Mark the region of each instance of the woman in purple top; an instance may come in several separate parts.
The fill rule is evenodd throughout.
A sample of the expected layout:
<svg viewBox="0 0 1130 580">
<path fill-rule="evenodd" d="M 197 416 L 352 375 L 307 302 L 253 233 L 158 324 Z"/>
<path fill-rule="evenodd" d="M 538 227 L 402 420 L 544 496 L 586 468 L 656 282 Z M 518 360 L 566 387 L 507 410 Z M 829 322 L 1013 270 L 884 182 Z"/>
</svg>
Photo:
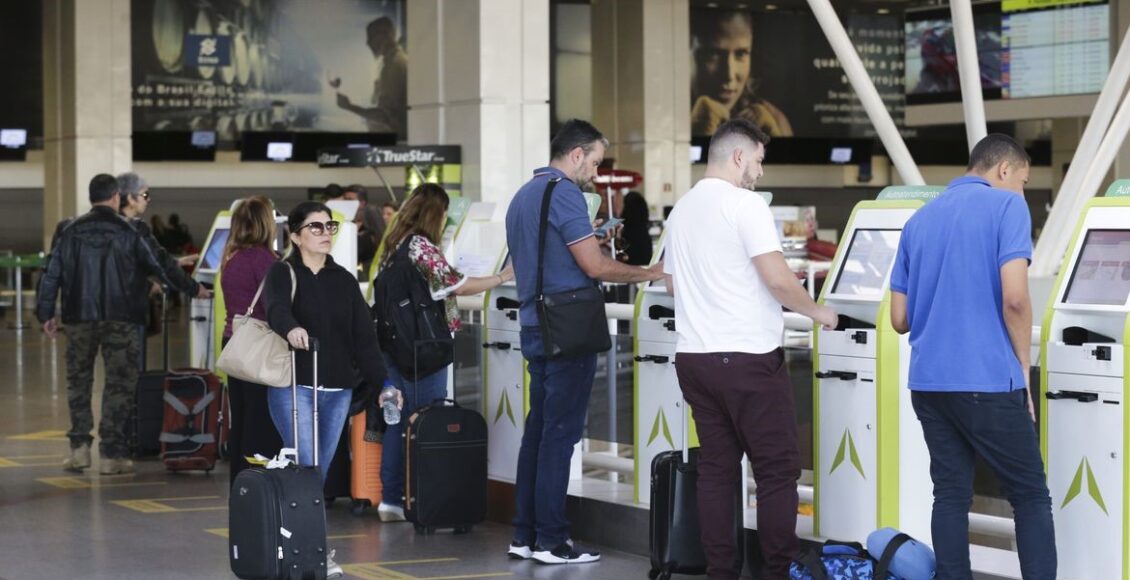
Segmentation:
<svg viewBox="0 0 1130 580">
<path fill-rule="evenodd" d="M 233 315 L 245 313 L 254 300 L 270 268 L 279 258 L 271 248 L 275 235 L 274 209 L 270 200 L 260 195 L 243 199 L 232 212 L 231 231 L 223 252 L 220 281 L 227 313 L 223 339 L 224 346 L 231 337 Z M 241 470 L 248 468 L 246 457 L 260 454 L 266 457 L 275 457 L 282 445 L 281 439 L 271 420 L 267 402 L 267 386 L 228 377 L 231 412 L 229 452 L 231 459 L 231 482 Z M 252 317 L 266 321 L 265 298 L 261 295 L 252 312 Z"/>
</svg>

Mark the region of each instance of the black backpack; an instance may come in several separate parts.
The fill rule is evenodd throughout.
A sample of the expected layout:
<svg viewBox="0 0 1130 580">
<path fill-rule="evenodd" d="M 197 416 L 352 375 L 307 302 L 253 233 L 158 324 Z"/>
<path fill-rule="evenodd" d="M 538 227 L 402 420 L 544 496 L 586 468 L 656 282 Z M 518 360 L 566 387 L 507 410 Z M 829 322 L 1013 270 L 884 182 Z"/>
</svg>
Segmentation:
<svg viewBox="0 0 1130 580">
<path fill-rule="evenodd" d="M 376 278 L 374 285 L 374 303 L 372 310 L 381 349 L 391 357 L 399 372 L 405 379 L 413 382 L 441 370 L 453 362 L 453 340 L 446 318 L 444 301 L 433 299 L 426 280 L 409 258 L 410 239 L 405 239 Z"/>
</svg>

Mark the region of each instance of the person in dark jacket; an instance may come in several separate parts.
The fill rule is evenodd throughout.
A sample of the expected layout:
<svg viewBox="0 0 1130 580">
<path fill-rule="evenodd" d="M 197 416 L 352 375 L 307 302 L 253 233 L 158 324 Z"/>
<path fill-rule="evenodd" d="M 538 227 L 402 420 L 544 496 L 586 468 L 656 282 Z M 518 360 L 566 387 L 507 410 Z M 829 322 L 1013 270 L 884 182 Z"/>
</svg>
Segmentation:
<svg viewBox="0 0 1130 580">
<path fill-rule="evenodd" d="M 295 369 L 298 385 L 298 462 L 303 465 L 317 465 L 324 484 L 345 425 L 358 375 L 367 388 L 380 389 L 387 377 L 369 309 L 360 291 L 355 274 L 336 264 L 330 255 L 333 235 L 341 224 L 331 220 L 331 210 L 320 202 L 307 201 L 297 205 L 287 217 L 293 250 L 286 259 L 271 266 L 265 287 L 268 325 L 297 351 Z M 295 448 L 292 420 L 294 406 L 290 388 L 270 388 L 267 394 L 269 412 L 285 448 Z M 314 459 L 312 411 L 316 389 L 318 399 L 318 445 Z M 327 563 L 327 578 L 342 576 L 341 567 L 334 562 L 331 550 Z M 316 339 L 318 346 L 318 373 L 316 386 L 313 374 L 313 353 L 309 350 Z M 398 390 L 381 395 L 395 397 L 399 406 L 403 402 Z"/>
<path fill-rule="evenodd" d="M 132 471 L 125 431 L 133 403 L 133 395 L 139 372 L 136 363 L 141 342 L 135 327 L 145 321 L 147 303 L 136 298 L 145 294 L 148 276 L 156 276 L 173 286 L 172 275 L 180 270 L 173 260 L 161 261 L 137 230 L 119 214 L 120 196 L 116 180 L 112 175 L 100 174 L 92 179 L 89 186 L 90 212 L 75 219 L 60 232 L 39 287 L 36 314 L 49 338 L 57 335 L 56 298 L 62 294 L 62 322 L 67 325 L 67 353 L 68 401 L 73 425 L 68 434 L 72 451 L 64 462 L 64 470 L 77 471 L 90 467 L 93 420 L 91 404 L 95 358 L 101 348 L 106 371 L 102 418 L 99 428 L 102 475 Z M 184 287 L 201 298 L 211 293 L 190 279 Z"/>
<path fill-rule="evenodd" d="M 621 261 L 633 265 L 646 266 L 650 264 L 653 254 L 653 245 L 649 230 L 649 212 L 646 200 L 639 192 L 631 191 L 624 196 L 621 215 L 624 221 L 620 233 L 620 237 L 624 251 L 621 255 Z"/>
</svg>

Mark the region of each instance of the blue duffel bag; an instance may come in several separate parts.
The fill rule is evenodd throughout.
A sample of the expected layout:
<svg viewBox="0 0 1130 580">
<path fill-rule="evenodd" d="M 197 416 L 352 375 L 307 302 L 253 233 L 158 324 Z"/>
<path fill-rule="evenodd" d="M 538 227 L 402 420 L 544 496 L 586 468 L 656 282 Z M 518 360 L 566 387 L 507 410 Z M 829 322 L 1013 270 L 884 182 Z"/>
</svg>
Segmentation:
<svg viewBox="0 0 1130 580">
<path fill-rule="evenodd" d="M 889 528 L 885 528 L 872 533 L 868 539 L 868 546 L 882 552 L 877 560 L 860 543 L 829 540 L 818 550 L 807 550 L 791 565 L 790 580 L 928 580 L 933 577 L 934 559 L 932 550 L 909 536 Z"/>
</svg>

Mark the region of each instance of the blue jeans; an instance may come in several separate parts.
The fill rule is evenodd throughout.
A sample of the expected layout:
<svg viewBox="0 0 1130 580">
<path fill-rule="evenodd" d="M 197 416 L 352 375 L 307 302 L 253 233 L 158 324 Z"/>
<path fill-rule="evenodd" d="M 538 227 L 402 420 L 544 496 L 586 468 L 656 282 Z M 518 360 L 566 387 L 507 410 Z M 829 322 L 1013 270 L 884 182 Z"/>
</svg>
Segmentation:
<svg viewBox="0 0 1130 580">
<path fill-rule="evenodd" d="M 521 334 L 522 353 L 528 364 L 530 409 L 525 424 L 518 460 L 516 480 L 516 509 L 514 541 L 551 549 L 569 539 L 569 525 L 565 513 L 571 458 L 575 445 L 581 438 L 585 424 L 587 409 L 595 375 L 597 354 L 568 359 L 549 360 L 545 356 L 540 330 L 536 327 L 522 327 Z"/>
<path fill-rule="evenodd" d="M 1014 511 L 1016 536 L 1022 575 L 1025 580 L 1055 579 L 1057 571 L 1057 558 L 1050 498 L 1035 427 L 1027 409 L 1026 390 L 1019 389 L 1006 393 L 961 393 L 912 392 L 913 408 L 922 424 L 931 461 L 930 470 L 934 486 L 932 533 L 937 559 L 937 580 L 971 580 L 968 538 L 968 514 L 973 498 L 974 454 L 981 456 L 995 472 Z"/>
<path fill-rule="evenodd" d="M 318 468 L 324 483 L 346 421 L 352 398 L 352 391 L 348 389 L 337 391 L 318 391 Z M 282 440 L 283 447 L 294 448 L 292 414 L 292 396 L 290 388 L 268 388 L 268 405 L 271 418 Z M 299 464 L 308 466 L 313 464 L 313 406 L 312 389 L 299 387 L 297 396 L 298 410 Z"/>
<path fill-rule="evenodd" d="M 447 395 L 447 367 L 414 382 L 405 380 L 389 356 L 384 355 L 389 378 L 402 393 L 404 398 L 404 406 L 401 413 L 402 421 L 395 425 L 389 425 L 384 435 L 381 461 L 382 501 L 390 505 L 403 506 L 405 477 L 404 463 L 405 443 L 402 439 L 404 422 L 413 411 L 431 403 L 436 399 L 444 399 Z"/>
</svg>

